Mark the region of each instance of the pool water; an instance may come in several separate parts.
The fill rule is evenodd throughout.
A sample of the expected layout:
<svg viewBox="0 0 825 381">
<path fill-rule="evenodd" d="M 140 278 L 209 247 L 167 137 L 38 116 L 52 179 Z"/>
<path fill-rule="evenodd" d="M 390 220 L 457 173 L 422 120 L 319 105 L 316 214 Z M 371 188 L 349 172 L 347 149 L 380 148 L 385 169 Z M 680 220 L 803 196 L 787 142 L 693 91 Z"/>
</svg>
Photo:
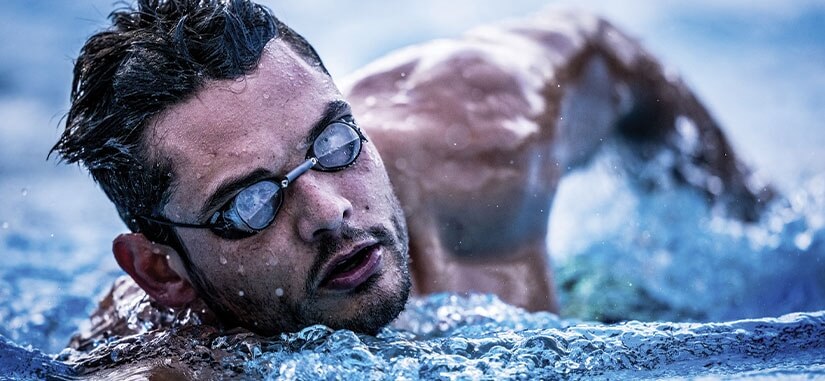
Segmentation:
<svg viewBox="0 0 825 381">
<path fill-rule="evenodd" d="M 491 295 L 437 295 L 411 301 L 400 318 L 374 338 L 317 326 L 272 339 L 245 334 L 197 333 L 183 345 L 186 352 L 209 349 L 223 354 L 203 364 L 205 374 L 235 377 L 303 379 L 334 378 L 409 379 L 592 378 L 626 379 L 705 376 L 722 377 L 782 377 L 797 375 L 825 377 L 825 243 L 825 175 L 804 179 L 799 188 L 773 204 L 758 223 L 746 224 L 728 219 L 691 191 L 674 186 L 650 193 L 640 191 L 616 164 L 622 156 L 608 147 L 586 168 L 570 176 L 561 185 L 553 218 L 576 225 L 572 229 L 556 223 L 550 236 L 557 235 L 555 266 L 564 319 L 548 313 L 529 313 L 505 304 Z M 151 346 L 173 348 L 174 335 L 151 335 L 100 344 L 91 357 L 79 360 L 63 349 L 70 334 L 83 324 L 96 299 L 120 273 L 111 263 L 107 249 L 109 235 L 83 232 L 40 239 L 62 221 L 43 221 L 36 208 L 18 219 L 19 224 L 4 226 L 0 242 L 7 259 L 0 275 L 2 297 L 0 315 L 5 323 L 0 329 L 0 373 L 22 378 L 38 376 L 39 372 L 69 376 L 76 371 L 46 354 L 74 360 L 97 371 L 153 354 Z M 37 197 L 38 191 L 20 190 L 20 198 Z M 187 338 L 187 326 L 183 324 L 179 334 Z M 59 186 L 43 182 L 36 189 Z M 34 204 L 48 206 L 47 199 Z"/>
</svg>

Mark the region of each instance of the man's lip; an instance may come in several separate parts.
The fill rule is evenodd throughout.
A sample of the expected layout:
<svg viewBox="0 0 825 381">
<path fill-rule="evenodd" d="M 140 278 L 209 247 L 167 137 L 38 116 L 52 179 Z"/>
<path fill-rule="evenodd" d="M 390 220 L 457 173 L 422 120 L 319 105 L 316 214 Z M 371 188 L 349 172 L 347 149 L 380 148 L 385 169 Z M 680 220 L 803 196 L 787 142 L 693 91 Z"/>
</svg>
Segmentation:
<svg viewBox="0 0 825 381">
<path fill-rule="evenodd" d="M 381 248 L 377 241 L 367 241 L 358 244 L 348 251 L 342 251 L 334 256 L 327 263 L 321 273 L 319 284 L 320 288 L 342 289 L 353 288 L 365 280 L 374 273 L 380 263 L 381 252 Z M 335 269 L 341 264 L 364 250 L 368 250 L 368 253 L 364 253 L 365 257 L 362 262 L 353 270 L 358 270 L 344 279 L 338 279 L 340 274 L 334 273 Z M 346 273 L 353 272 L 351 270 Z"/>
</svg>

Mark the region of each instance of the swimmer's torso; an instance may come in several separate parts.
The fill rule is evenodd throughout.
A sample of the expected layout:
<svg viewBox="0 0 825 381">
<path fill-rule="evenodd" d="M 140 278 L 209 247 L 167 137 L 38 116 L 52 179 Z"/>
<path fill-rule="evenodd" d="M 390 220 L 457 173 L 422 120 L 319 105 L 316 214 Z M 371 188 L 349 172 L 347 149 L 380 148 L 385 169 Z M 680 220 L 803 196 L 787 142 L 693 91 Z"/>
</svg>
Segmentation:
<svg viewBox="0 0 825 381">
<path fill-rule="evenodd" d="M 614 52 L 599 48 L 613 29 L 602 21 L 588 16 L 554 13 L 516 22 L 474 30 L 460 39 L 436 41 L 402 50 L 358 71 L 343 88 L 358 120 L 378 147 L 407 217 L 411 241 L 412 268 L 417 292 L 493 292 L 508 302 L 535 310 L 556 309 L 546 258 L 546 237 L 551 203 L 559 180 L 566 168 L 590 153 L 607 134 L 619 115 L 618 76 L 609 66 L 623 64 Z M 571 109 L 570 105 L 585 105 L 600 112 L 582 113 L 582 107 Z M 620 41 L 637 54 L 640 50 L 629 41 Z"/>
<path fill-rule="evenodd" d="M 769 189 L 750 189 L 748 168 L 739 163 L 716 123 L 679 78 L 667 72 L 634 41 L 605 21 L 583 13 L 548 11 L 529 18 L 479 28 L 458 39 L 440 40 L 403 49 L 363 68 L 344 81 L 343 90 L 358 120 L 378 147 L 408 220 L 413 279 L 416 293 L 448 292 L 493 292 L 507 302 L 533 310 L 557 310 L 547 256 L 548 219 L 554 193 L 563 174 L 588 160 L 604 141 L 617 139 L 630 142 L 632 154 L 643 162 L 662 150 L 670 150 L 676 158 L 671 171 L 676 181 L 697 189 L 711 200 L 722 199 L 737 217 L 752 218 L 769 196 Z M 676 121 L 692 127 L 701 144 L 691 147 L 682 147 Z M 724 189 L 708 187 L 716 179 Z"/>
</svg>

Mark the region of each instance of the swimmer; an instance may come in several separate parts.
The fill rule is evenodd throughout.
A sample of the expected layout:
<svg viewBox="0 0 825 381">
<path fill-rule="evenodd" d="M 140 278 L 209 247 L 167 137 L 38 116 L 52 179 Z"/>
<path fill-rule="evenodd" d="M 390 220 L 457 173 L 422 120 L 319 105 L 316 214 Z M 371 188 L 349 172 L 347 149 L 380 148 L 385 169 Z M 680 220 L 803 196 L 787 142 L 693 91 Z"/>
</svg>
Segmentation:
<svg viewBox="0 0 825 381">
<path fill-rule="evenodd" d="M 78 57 L 65 131 L 53 149 L 67 163 L 82 163 L 106 193 L 131 232 L 114 238 L 113 255 L 129 278 L 119 280 L 94 315 L 92 328 L 71 340 L 73 349 L 89 350 L 97 340 L 136 332 L 120 308 L 128 301 L 148 301 L 153 307 L 200 313 L 202 324 L 223 329 L 238 327 L 263 335 L 291 332 L 316 323 L 373 335 L 399 315 L 409 296 L 440 292 L 497 294 L 504 301 L 532 311 L 558 311 L 547 252 L 548 217 L 557 186 L 564 175 L 585 163 L 607 141 L 628 147 L 628 160 L 652 160 L 661 152 L 673 153 L 671 180 L 695 189 L 736 217 L 755 219 L 772 192 L 753 185 L 749 170 L 740 163 L 716 123 L 690 90 L 637 44 L 604 20 L 578 13 L 545 12 L 530 18 L 479 28 L 460 37 L 405 48 L 363 68 L 337 86 L 310 44 L 260 5 L 245 1 L 139 1 L 138 6 L 112 13 L 113 27 L 89 38 Z"/>
</svg>

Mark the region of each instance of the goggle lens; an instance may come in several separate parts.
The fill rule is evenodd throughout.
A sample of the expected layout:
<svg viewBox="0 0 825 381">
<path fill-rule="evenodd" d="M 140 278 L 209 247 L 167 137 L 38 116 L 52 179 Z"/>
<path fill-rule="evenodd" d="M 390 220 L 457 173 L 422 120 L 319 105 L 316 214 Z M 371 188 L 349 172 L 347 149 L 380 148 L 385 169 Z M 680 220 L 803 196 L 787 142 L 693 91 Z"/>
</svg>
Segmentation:
<svg viewBox="0 0 825 381">
<path fill-rule="evenodd" d="M 279 186 L 270 181 L 262 181 L 246 188 L 236 196 L 233 207 L 242 221 L 250 228 L 256 230 L 263 229 L 271 223 L 277 211 L 281 194 L 281 190 Z"/>
<path fill-rule="evenodd" d="M 318 137 L 313 144 L 313 154 L 317 158 L 320 169 L 325 170 L 333 170 L 342 168 L 351 164 L 357 157 L 361 149 L 361 137 L 350 125 L 340 122 L 334 122 L 329 125 Z"/>
</svg>

